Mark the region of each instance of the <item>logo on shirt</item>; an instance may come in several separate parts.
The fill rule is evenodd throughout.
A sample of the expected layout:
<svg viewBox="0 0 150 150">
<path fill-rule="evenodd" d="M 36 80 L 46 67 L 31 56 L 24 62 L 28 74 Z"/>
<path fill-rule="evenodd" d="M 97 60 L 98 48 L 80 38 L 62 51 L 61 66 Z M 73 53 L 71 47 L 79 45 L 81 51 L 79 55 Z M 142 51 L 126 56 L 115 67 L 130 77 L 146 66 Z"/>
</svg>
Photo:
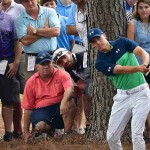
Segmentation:
<svg viewBox="0 0 150 150">
<path fill-rule="evenodd" d="M 89 36 L 93 35 L 94 33 L 94 31 L 90 31 L 92 32 L 89 32 Z"/>
<path fill-rule="evenodd" d="M 116 53 L 119 53 L 120 49 L 118 49 L 117 48 Z"/>
</svg>

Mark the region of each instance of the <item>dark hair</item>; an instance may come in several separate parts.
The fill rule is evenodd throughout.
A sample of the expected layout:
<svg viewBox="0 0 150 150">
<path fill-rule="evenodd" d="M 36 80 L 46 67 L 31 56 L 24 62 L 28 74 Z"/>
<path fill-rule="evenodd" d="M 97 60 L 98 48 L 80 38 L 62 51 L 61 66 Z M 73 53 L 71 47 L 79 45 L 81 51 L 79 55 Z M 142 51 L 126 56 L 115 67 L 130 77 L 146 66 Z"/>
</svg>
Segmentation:
<svg viewBox="0 0 150 150">
<path fill-rule="evenodd" d="M 41 6 L 42 6 L 47 2 L 53 2 L 54 1 L 56 4 L 57 6 L 57 0 L 45 0 L 41 0 L 40 4 L 41 2 Z"/>
<path fill-rule="evenodd" d="M 141 2 L 145 3 L 149 5 L 150 5 L 150 0 L 138 0 L 136 6 L 136 11 L 134 15 L 134 18 L 141 21 L 140 15 L 138 13 L 138 7 Z M 149 19 L 150 21 L 150 17 L 149 15 Z"/>
</svg>

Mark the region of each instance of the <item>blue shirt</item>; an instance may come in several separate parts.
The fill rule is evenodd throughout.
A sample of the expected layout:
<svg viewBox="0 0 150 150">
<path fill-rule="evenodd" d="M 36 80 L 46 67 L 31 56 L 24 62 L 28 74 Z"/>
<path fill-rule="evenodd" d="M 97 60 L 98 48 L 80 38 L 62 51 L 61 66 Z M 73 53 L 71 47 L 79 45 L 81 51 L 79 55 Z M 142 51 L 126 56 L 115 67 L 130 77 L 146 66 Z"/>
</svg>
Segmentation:
<svg viewBox="0 0 150 150">
<path fill-rule="evenodd" d="M 74 40 L 74 36 L 73 35 L 69 35 L 69 37 L 66 33 L 66 26 L 67 20 L 68 18 L 64 16 L 59 15 L 60 24 L 61 24 L 60 34 L 57 38 L 58 46 L 58 48 L 64 48 L 70 51 L 71 51 L 71 46 L 70 41 L 73 40 Z"/>
<path fill-rule="evenodd" d="M 128 74 L 114 74 L 113 72 L 114 68 L 116 65 L 127 66 L 139 66 L 139 64 L 133 52 L 134 50 L 138 45 L 137 43 L 126 38 L 120 38 L 118 39 L 110 42 L 113 48 L 109 52 L 105 53 L 101 52 L 98 52 L 98 55 L 95 66 L 98 71 L 100 71 L 109 77 L 112 81 L 117 89 L 128 90 L 126 89 L 131 89 L 142 84 L 146 82 L 144 76 L 141 72 L 137 72 Z"/>
<path fill-rule="evenodd" d="M 18 40 L 14 24 L 14 22 L 13 18 L 9 15 L 4 13 L 0 13 L 0 58 L 5 58 L 3 57 L 8 58 L 14 56 L 14 41 Z"/>
<path fill-rule="evenodd" d="M 30 24 L 35 28 L 44 28 L 45 22 L 46 24 L 46 19 L 48 19 L 50 27 L 54 27 L 58 28 L 60 27 L 60 23 L 56 12 L 53 8 L 50 8 L 39 6 L 39 12 L 38 17 L 35 21 L 31 16 L 30 17 L 26 11 L 25 11 L 17 18 L 15 24 L 16 22 L 16 29 L 18 37 L 20 40 L 23 36 L 27 35 L 27 28 L 28 28 Z M 52 51 L 56 50 L 57 46 L 57 38 L 55 37 L 41 37 L 40 39 L 33 43 L 27 46 L 24 46 L 23 44 L 24 52 L 27 53 L 38 53 L 42 51 Z"/>
<path fill-rule="evenodd" d="M 133 7 L 129 6 L 128 2 L 126 0 L 126 17 L 128 24 L 131 20 L 133 15 Z"/>
<path fill-rule="evenodd" d="M 75 26 L 76 24 L 75 19 L 75 15 L 77 10 L 77 6 L 75 5 L 72 7 L 71 8 L 68 19 L 67 24 L 67 25 L 71 26 Z M 82 41 L 79 36 L 74 36 L 76 42 L 77 41 L 82 43 Z"/>
<path fill-rule="evenodd" d="M 69 15 L 69 13 L 71 9 L 72 6 L 73 8 L 75 4 L 73 2 L 69 5 L 68 6 L 64 6 L 60 1 L 61 0 L 57 0 L 57 5 L 56 12 L 61 15 L 64 16 L 68 17 Z"/>
</svg>

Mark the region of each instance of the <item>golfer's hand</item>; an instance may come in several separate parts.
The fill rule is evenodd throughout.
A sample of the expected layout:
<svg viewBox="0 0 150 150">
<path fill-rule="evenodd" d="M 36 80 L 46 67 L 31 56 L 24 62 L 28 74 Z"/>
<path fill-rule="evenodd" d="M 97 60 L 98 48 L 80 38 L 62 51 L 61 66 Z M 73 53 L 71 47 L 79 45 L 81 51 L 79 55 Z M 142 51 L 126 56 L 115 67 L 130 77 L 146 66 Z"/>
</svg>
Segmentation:
<svg viewBox="0 0 150 150">
<path fill-rule="evenodd" d="M 143 64 L 139 66 L 141 70 L 142 73 L 145 74 L 149 71 L 149 68 L 148 68 Z"/>
</svg>

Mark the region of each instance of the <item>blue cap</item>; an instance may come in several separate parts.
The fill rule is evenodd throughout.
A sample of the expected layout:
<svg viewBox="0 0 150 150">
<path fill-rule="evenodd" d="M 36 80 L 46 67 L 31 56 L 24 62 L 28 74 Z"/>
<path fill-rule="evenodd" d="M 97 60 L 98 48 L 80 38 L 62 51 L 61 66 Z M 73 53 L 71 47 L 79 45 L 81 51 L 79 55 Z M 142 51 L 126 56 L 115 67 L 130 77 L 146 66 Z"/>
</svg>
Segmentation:
<svg viewBox="0 0 150 150">
<path fill-rule="evenodd" d="M 36 64 L 41 64 L 45 62 L 51 62 L 52 60 L 52 59 L 49 53 L 47 52 L 41 52 L 37 55 L 36 60 Z"/>
<path fill-rule="evenodd" d="M 93 28 L 89 30 L 87 34 L 87 37 L 89 41 L 93 40 L 91 39 L 95 37 L 99 37 L 103 34 L 104 34 L 102 30 L 98 28 Z"/>
</svg>

